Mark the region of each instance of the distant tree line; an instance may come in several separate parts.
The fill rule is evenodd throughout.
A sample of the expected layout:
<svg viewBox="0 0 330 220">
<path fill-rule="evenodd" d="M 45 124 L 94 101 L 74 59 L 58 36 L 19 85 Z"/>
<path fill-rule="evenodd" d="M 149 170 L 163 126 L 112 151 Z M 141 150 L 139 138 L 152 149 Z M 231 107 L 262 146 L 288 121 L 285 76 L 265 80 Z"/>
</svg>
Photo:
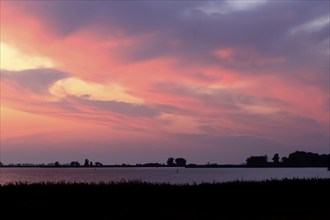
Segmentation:
<svg viewBox="0 0 330 220">
<path fill-rule="evenodd" d="M 4 164 L 0 162 L 0 166 L 5 166 L 12 167 L 10 166 L 17 167 L 99 167 L 103 166 L 103 164 L 99 162 L 95 162 L 95 163 L 92 162 L 87 159 L 86 158 L 83 165 L 82 165 L 77 161 L 73 161 L 69 163 L 61 164 L 61 163 L 57 161 L 53 163 L 49 163 L 45 164 L 44 163 L 40 164 L 22 163 L 5 165 Z"/>
<path fill-rule="evenodd" d="M 168 158 L 167 162 L 167 166 L 172 166 L 170 167 L 177 166 L 186 166 L 187 161 L 185 160 L 187 159 L 181 158 L 177 158 L 175 159 L 171 157 L 169 158 Z"/>
<path fill-rule="evenodd" d="M 99 162 L 92 163 L 94 162 L 87 160 L 89 159 L 85 159 L 84 164 L 83 166 L 86 167 L 99 167 L 103 166 L 103 164 Z M 70 164 L 71 167 L 79 167 L 81 166 L 79 162 L 77 161 L 72 161 Z"/>
<path fill-rule="evenodd" d="M 113 165 L 103 165 L 102 163 L 98 162 L 93 163 L 93 162 L 87 159 L 85 159 L 83 164 L 82 164 L 77 161 L 73 161 L 69 163 L 63 164 L 57 161 L 53 163 L 43 164 L 32 164 L 28 163 L 18 164 L 11 164 L 5 166 L 7 167 L 106 167 L 104 166 L 111 167 L 167 167 L 165 166 L 174 167 L 185 167 L 187 162 L 186 163 L 186 159 L 182 158 L 177 158 L 175 159 L 171 157 L 172 158 L 168 158 L 167 163 L 149 163 L 141 164 L 139 163 L 135 165 L 125 164 L 125 163 L 118 165 L 119 164 Z M 4 166 L 6 165 L 3 165 L 0 161 L 0 166 Z"/>
<path fill-rule="evenodd" d="M 322 154 L 320 155 L 316 153 L 300 151 L 296 151 L 296 152 L 289 154 L 288 157 L 282 157 L 281 159 L 278 153 L 274 154 L 270 162 L 267 155 L 255 156 L 251 156 L 246 159 L 246 163 L 238 165 L 228 164 L 223 165 L 214 163 L 208 163 L 203 165 L 199 164 L 187 164 L 187 160 L 181 157 L 174 159 L 176 158 L 171 157 L 167 159 L 166 163 L 149 163 L 132 165 L 123 163 L 119 165 L 104 165 L 99 162 L 92 163 L 94 162 L 85 159 L 82 165 L 77 161 L 73 161 L 65 164 L 61 164 L 57 161 L 53 163 L 43 164 L 13 164 L 5 165 L 0 162 L 0 166 L 12 167 L 184 167 L 191 168 L 204 167 L 208 168 L 225 167 L 330 167 L 330 155 Z"/>
<path fill-rule="evenodd" d="M 300 151 L 295 151 L 297 152 L 292 153 L 287 157 L 283 157 L 282 156 L 281 161 L 278 153 L 277 153 L 273 155 L 271 163 L 268 159 L 267 155 L 261 156 L 250 156 L 250 157 L 246 159 L 246 165 L 250 167 L 264 167 L 268 166 L 279 167 L 325 167 L 329 166 L 330 160 L 330 155 L 322 154 L 320 155 L 316 153 Z"/>
</svg>

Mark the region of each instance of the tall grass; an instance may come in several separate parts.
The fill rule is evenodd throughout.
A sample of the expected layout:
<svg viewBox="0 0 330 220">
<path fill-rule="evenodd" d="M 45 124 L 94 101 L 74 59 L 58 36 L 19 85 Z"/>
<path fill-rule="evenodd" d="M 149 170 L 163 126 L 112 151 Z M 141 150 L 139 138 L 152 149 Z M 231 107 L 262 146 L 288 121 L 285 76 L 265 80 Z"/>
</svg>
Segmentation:
<svg viewBox="0 0 330 220">
<path fill-rule="evenodd" d="M 16 182 L 0 186 L 0 214 L 10 214 L 15 217 L 26 216 L 46 216 L 52 213 L 51 217 L 61 218 L 62 212 L 77 218 L 83 217 L 93 219 L 303 219 L 328 219 L 330 215 L 329 203 L 330 193 L 330 179 L 314 179 L 291 179 L 256 181 L 237 181 L 221 183 L 209 183 L 174 185 L 166 183 L 151 183 L 139 181 L 102 182 L 98 183 L 76 182 L 42 182 L 38 183 Z"/>
</svg>

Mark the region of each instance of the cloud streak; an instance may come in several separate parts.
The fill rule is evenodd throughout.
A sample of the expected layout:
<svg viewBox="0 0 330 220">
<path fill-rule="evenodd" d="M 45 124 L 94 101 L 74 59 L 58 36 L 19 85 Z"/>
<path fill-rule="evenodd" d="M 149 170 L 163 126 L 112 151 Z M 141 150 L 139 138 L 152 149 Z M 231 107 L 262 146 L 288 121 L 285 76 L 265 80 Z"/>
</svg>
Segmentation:
<svg viewBox="0 0 330 220">
<path fill-rule="evenodd" d="M 27 89 L 33 92 L 38 93 L 48 93 L 48 90 L 50 86 L 58 80 L 62 79 L 69 76 L 70 75 L 64 72 L 52 69 L 31 69 L 29 70 L 17 71 L 13 71 L 1 70 L 1 79 L 6 82 L 3 83 L 7 83 L 13 86 L 18 86 L 22 89 Z"/>
<path fill-rule="evenodd" d="M 324 137 L 329 137 L 329 34 L 327 28 L 329 21 L 329 9 L 326 2 L 290 1 L 254 1 L 244 2 L 218 1 L 164 1 L 160 2 L 146 1 L 123 2 L 31 1 L 1 1 L 2 11 L 1 15 L 2 45 L 7 45 L 5 60 L 6 66 L 1 68 L 2 104 L 8 113 L 7 128 L 18 126 L 15 118 L 25 118 L 29 113 L 40 120 L 44 117 L 67 121 L 69 135 L 63 138 L 69 142 L 88 134 L 88 129 L 81 131 L 78 124 L 94 127 L 95 131 L 89 136 L 93 143 L 104 143 L 111 140 L 124 141 L 129 134 L 132 140 L 150 146 L 157 146 L 160 140 L 164 141 L 164 150 L 157 149 L 166 157 L 166 152 L 174 151 L 180 152 L 192 145 L 197 156 L 205 148 L 215 152 L 224 152 L 232 147 L 243 150 L 245 141 L 250 145 L 259 145 L 254 149 L 263 149 L 262 144 L 269 146 L 269 152 L 276 152 L 276 143 L 284 153 L 285 146 L 316 142 L 317 150 L 329 144 Z M 188 141 L 182 141 L 181 136 L 187 138 L 192 137 L 206 146 L 199 146 Z M 51 132 L 52 125 L 42 124 L 39 129 Z M 21 65 L 16 67 L 12 61 L 15 56 Z M 26 120 L 26 126 L 33 126 L 33 122 Z M 320 142 L 316 137 L 322 137 Z M 137 148 L 143 148 L 140 143 Z"/>
</svg>

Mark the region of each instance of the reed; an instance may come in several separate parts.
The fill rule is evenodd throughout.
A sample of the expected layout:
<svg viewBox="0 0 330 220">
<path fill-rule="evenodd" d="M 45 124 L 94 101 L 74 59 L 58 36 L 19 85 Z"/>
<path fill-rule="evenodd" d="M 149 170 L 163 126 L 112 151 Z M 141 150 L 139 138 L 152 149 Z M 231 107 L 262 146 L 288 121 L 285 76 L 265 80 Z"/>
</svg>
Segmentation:
<svg viewBox="0 0 330 220">
<path fill-rule="evenodd" d="M 15 182 L 0 186 L 0 199 L 1 214 L 8 214 L 12 217 L 47 217 L 51 213 L 51 217 L 61 218 L 65 216 L 81 217 L 93 219 L 213 219 L 328 219 L 330 215 L 329 203 L 330 193 L 330 179 L 315 179 L 292 179 L 257 181 L 237 181 L 221 183 L 209 183 L 174 185 L 166 183 L 153 183 L 138 181 L 103 182 L 97 183 L 73 182 L 43 182 L 37 183 Z"/>
</svg>

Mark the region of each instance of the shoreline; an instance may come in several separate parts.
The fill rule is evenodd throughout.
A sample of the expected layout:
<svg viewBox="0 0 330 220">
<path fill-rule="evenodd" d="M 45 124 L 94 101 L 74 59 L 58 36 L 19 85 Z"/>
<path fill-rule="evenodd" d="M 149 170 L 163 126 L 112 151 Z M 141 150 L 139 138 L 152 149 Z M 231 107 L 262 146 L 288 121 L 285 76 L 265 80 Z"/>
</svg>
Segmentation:
<svg viewBox="0 0 330 220">
<path fill-rule="evenodd" d="M 129 185 L 152 186 L 159 187 L 163 186 L 176 187 L 198 187 L 202 185 L 205 186 L 215 186 L 220 187 L 226 185 L 226 186 L 231 185 L 257 185 L 280 184 L 288 184 L 297 183 L 302 184 L 322 182 L 330 182 L 330 177 L 325 177 L 323 178 L 317 177 L 313 178 L 287 178 L 277 179 L 251 180 L 241 180 L 239 179 L 230 181 L 216 182 L 184 183 L 180 183 L 156 182 L 152 182 L 140 180 L 127 180 L 123 179 L 118 181 L 101 181 L 97 182 L 77 181 L 67 181 L 63 180 L 59 181 L 43 181 L 35 182 L 21 181 L 17 181 L 9 182 L 4 184 L 0 184 L 0 189 L 15 186 L 15 187 L 38 186 L 46 187 L 51 186 L 80 186 L 106 186 L 113 187 L 111 186 Z M 330 184 L 329 186 L 329 193 L 330 191 Z"/>
<path fill-rule="evenodd" d="M 113 165 L 93 166 L 36 166 L 38 165 L 32 166 L 16 166 L 2 165 L 4 166 L 0 166 L 0 170 L 2 168 L 79 168 L 109 168 L 187 168 L 191 169 L 196 168 L 323 168 L 327 169 L 329 167 L 325 166 L 256 166 L 236 165 L 224 165 L 210 166 L 206 165 L 186 166 L 146 166 L 126 165 L 125 166 L 119 165 Z"/>
</svg>

